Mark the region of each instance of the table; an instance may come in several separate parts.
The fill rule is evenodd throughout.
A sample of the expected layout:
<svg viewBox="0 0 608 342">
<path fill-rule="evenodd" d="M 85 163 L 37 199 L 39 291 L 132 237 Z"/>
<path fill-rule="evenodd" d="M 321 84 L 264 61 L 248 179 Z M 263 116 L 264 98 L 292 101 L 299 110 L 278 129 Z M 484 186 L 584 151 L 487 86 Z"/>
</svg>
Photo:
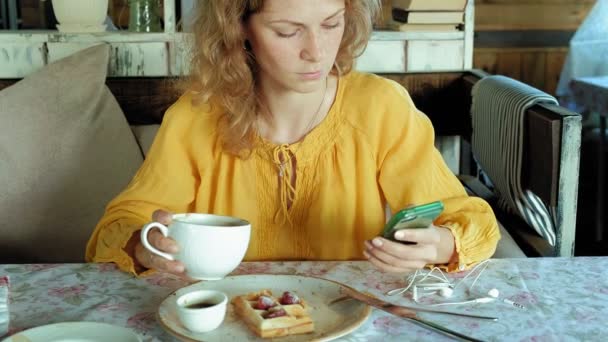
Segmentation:
<svg viewBox="0 0 608 342">
<path fill-rule="evenodd" d="M 598 113 L 600 120 L 600 127 L 598 157 L 598 165 L 596 205 L 596 217 L 595 238 L 597 242 L 603 241 L 604 222 L 603 222 L 605 195 L 604 193 L 605 159 L 604 155 L 606 126 L 606 118 L 608 115 L 608 76 L 595 76 L 593 77 L 582 77 L 573 79 L 570 84 L 573 98 L 575 102 L 589 111 Z"/>
<path fill-rule="evenodd" d="M 457 308 L 467 312 L 499 316 L 499 321 L 495 322 L 420 312 L 421 317 L 480 339 L 491 341 L 603 341 L 608 335 L 608 326 L 604 318 L 608 316 L 608 257 L 578 258 L 543 258 L 499 259 L 492 260 L 475 287 L 484 292 L 494 287 L 500 290 L 501 296 L 527 306 L 527 310 L 520 310 L 503 303 L 477 304 Z M 155 275 L 145 278 L 137 278 L 120 271 L 112 264 L 78 264 L 38 265 L 0 265 L 0 274 L 8 274 L 11 278 L 11 333 L 45 324 L 68 321 L 97 321 L 127 327 L 138 333 L 144 341 L 174 341 L 173 337 L 162 330 L 155 320 L 155 313 L 160 302 L 173 291 L 188 284 L 176 277 L 168 275 Z M 357 262 L 266 262 L 244 263 L 232 274 L 266 274 L 281 273 L 314 276 L 340 281 L 359 289 L 400 304 L 411 304 L 410 298 L 402 297 L 387 297 L 382 294 L 403 284 L 402 276 L 380 273 L 365 261 Z M 449 338 L 375 309 L 364 325 L 350 335 L 343 337 L 341 341 L 448 341 Z M 449 275 L 454 278 L 462 278 L 465 272 Z"/>
</svg>

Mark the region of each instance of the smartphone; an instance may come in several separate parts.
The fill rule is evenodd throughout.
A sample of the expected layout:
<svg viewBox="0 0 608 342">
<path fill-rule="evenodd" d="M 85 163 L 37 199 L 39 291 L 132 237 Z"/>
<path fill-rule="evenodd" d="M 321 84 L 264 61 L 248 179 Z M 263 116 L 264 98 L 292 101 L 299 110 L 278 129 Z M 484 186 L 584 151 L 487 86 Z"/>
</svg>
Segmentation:
<svg viewBox="0 0 608 342">
<path fill-rule="evenodd" d="M 394 233 L 401 229 L 405 229 L 428 228 L 439 215 L 440 215 L 444 208 L 442 201 L 436 201 L 429 203 L 411 207 L 401 210 L 393 216 L 391 218 L 385 226 L 382 235 L 386 239 L 394 240 Z"/>
</svg>

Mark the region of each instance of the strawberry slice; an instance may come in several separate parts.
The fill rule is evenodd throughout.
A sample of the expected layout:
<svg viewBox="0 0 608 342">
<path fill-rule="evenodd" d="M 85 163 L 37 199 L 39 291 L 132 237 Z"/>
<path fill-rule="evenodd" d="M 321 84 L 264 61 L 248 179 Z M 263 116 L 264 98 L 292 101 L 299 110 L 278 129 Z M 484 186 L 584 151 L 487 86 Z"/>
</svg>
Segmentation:
<svg viewBox="0 0 608 342">
<path fill-rule="evenodd" d="M 276 304 L 273 299 L 267 296 L 260 296 L 254 306 L 255 309 L 262 310 L 266 310 L 276 305 Z"/>
<path fill-rule="evenodd" d="M 279 301 L 283 305 L 287 305 L 296 304 L 300 303 L 300 300 L 298 296 L 294 293 L 289 291 L 285 291 Z"/>
<path fill-rule="evenodd" d="M 282 308 L 270 308 L 266 314 L 262 316 L 266 319 L 268 319 L 285 316 L 287 315 L 286 311 Z"/>
</svg>

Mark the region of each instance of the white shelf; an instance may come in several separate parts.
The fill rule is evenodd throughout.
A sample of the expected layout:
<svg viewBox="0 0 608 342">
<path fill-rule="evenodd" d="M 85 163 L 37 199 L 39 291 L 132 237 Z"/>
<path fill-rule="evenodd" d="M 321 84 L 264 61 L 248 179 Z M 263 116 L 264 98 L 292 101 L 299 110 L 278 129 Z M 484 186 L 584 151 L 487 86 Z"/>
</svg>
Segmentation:
<svg viewBox="0 0 608 342">
<path fill-rule="evenodd" d="M 465 32 L 463 31 L 444 32 L 420 31 L 407 32 L 391 31 L 374 31 L 371 39 L 375 41 L 384 41 L 407 40 L 461 40 L 465 38 Z"/>
<path fill-rule="evenodd" d="M 67 42 L 77 43 L 78 42 L 99 42 L 118 43 L 141 42 L 158 42 L 173 41 L 189 35 L 182 33 L 137 33 L 126 31 L 109 31 L 97 33 L 64 33 L 54 30 L 37 31 L 31 30 L 20 30 L 18 31 L 0 31 L 0 45 L 8 44 L 41 43 L 52 42 L 56 43 Z"/>
<path fill-rule="evenodd" d="M 0 31 L 0 44 L 21 43 L 67 42 L 107 42 L 111 43 L 146 42 L 157 42 L 172 41 L 186 38 L 191 35 L 187 33 L 137 33 L 126 31 L 111 31 L 96 33 L 64 33 L 54 30 L 26 30 L 12 31 Z M 419 32 L 373 31 L 371 38 L 372 41 L 395 41 L 418 40 L 462 40 L 465 36 L 465 32 L 461 31 L 447 32 Z"/>
<path fill-rule="evenodd" d="M 191 34 L 175 32 L 175 10 L 173 1 L 165 1 L 165 14 L 169 13 L 164 32 L 158 33 L 137 33 L 126 31 L 110 31 L 98 33 L 64 33 L 54 30 L 36 31 L 32 30 L 10 31 L 0 31 L 0 78 L 20 78 L 41 68 L 46 64 L 96 44 L 107 43 L 111 45 L 111 59 L 109 70 L 109 77 L 148 77 L 176 76 L 188 73 L 187 64 Z M 472 67 L 474 1 L 469 1 L 465 17 L 465 31 L 435 32 L 412 32 L 374 31 L 366 50 L 356 63 L 356 68 L 363 71 L 385 73 L 456 70 L 468 69 Z"/>
</svg>

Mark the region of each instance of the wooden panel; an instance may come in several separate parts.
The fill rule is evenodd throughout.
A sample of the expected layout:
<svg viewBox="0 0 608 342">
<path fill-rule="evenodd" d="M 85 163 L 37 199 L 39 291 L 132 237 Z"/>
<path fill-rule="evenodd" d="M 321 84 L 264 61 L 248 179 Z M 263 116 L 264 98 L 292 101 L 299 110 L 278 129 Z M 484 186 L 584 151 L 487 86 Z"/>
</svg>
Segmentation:
<svg viewBox="0 0 608 342">
<path fill-rule="evenodd" d="M 106 83 L 118 101 L 130 124 L 145 124 L 160 123 L 167 109 L 177 100 L 180 95 L 175 87 L 171 78 L 109 78 Z"/>
<path fill-rule="evenodd" d="M 474 68 L 481 69 L 492 74 L 499 74 L 509 76 L 542 90 L 550 94 L 554 95 L 568 50 L 568 48 L 478 48 L 475 51 Z"/>
<path fill-rule="evenodd" d="M 41 68 L 45 65 L 45 47 L 44 43 L 25 43 L 21 44 L 18 43 L 7 46 L 0 44 L 0 78 L 21 78 Z"/>
<path fill-rule="evenodd" d="M 497 60 L 497 73 L 516 79 L 521 79 L 522 72 L 521 68 L 522 54 L 518 52 L 505 52 L 499 54 Z"/>
<path fill-rule="evenodd" d="M 527 52 L 522 54 L 522 62 L 521 67 L 522 67 L 520 80 L 525 83 L 533 86 L 540 89 L 545 89 L 546 53 L 544 52 Z"/>
<path fill-rule="evenodd" d="M 557 206 L 557 201 L 560 153 L 561 129 L 561 117 L 543 107 L 539 107 L 529 110 L 525 123 L 524 136 L 524 145 L 529 146 L 524 157 L 522 175 L 522 185 L 532 191 L 552 206 Z"/>
<path fill-rule="evenodd" d="M 435 129 L 436 135 L 441 136 L 461 135 L 466 137 L 470 135 L 471 128 L 470 117 L 468 110 L 470 106 L 470 100 L 461 82 L 462 72 L 446 72 L 442 73 L 383 74 L 382 76 L 392 79 L 403 85 L 408 91 L 418 109 L 425 113 L 431 120 Z"/>
<path fill-rule="evenodd" d="M 594 0 L 476 0 L 476 30 L 558 30 L 562 29 L 572 30 L 576 30 L 589 12 L 595 2 Z"/>
<path fill-rule="evenodd" d="M 545 88 L 544 90 L 551 94 L 555 94 L 563 67 L 566 59 L 567 54 L 567 50 L 563 49 L 562 51 L 551 51 L 546 54 L 546 64 L 545 75 Z"/>
<path fill-rule="evenodd" d="M 432 40 L 428 41 L 409 41 L 407 47 L 407 72 L 431 71 L 462 70 L 464 67 L 464 41 L 460 40 L 448 41 L 439 41 Z"/>
<path fill-rule="evenodd" d="M 474 58 L 474 62 L 473 66 L 474 68 L 483 70 L 491 74 L 496 74 L 498 65 L 498 53 L 495 51 L 475 50 Z"/>
</svg>

